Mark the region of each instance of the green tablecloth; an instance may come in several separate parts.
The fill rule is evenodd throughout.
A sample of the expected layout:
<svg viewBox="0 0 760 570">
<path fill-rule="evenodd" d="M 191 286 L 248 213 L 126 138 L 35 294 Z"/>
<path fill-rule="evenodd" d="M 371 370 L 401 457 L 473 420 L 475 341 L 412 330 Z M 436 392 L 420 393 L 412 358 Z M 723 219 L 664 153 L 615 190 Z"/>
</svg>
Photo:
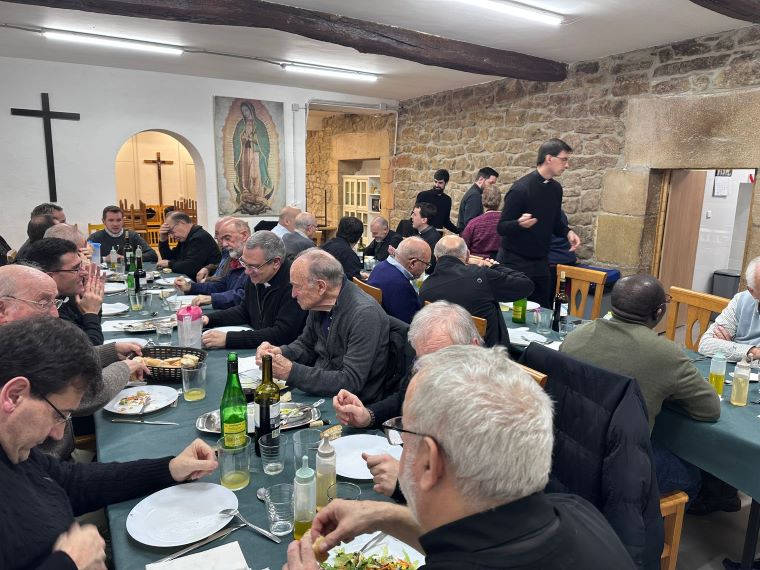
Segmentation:
<svg viewBox="0 0 760 570">
<path fill-rule="evenodd" d="M 226 350 L 209 351 L 207 361 L 207 398 L 198 402 L 185 402 L 181 397 L 177 408 L 167 408 L 148 415 L 146 419 L 178 422 L 179 426 L 124 424 L 114 424 L 109 420 L 118 416 L 101 410 L 95 414 L 98 457 L 101 462 L 120 461 L 174 455 L 180 451 L 196 437 L 200 437 L 213 446 L 218 436 L 197 431 L 194 424 L 199 415 L 219 407 L 226 380 Z M 146 565 L 182 548 L 156 548 L 143 545 L 132 539 L 126 531 L 126 520 L 130 511 L 141 499 L 136 499 L 107 507 L 115 566 L 119 570 L 143 569 Z M 254 496 L 258 487 L 291 481 L 294 475 L 291 443 L 294 431 L 284 432 L 286 444 L 286 469 L 282 474 L 274 476 L 263 475 L 260 460 L 254 456 L 254 470 L 251 474 L 251 485 L 237 493 L 241 513 L 253 523 L 268 529 L 268 523 L 263 503 Z M 238 540 L 249 565 L 254 570 L 269 567 L 273 570 L 279 569 L 286 560 L 286 549 L 292 537 L 286 535 L 280 545 L 244 528 L 198 551 Z M 335 425 L 336 420 L 330 397 L 320 408 L 323 417 Z M 362 489 L 362 498 L 383 499 L 372 488 L 371 481 L 359 482 Z M 293 390 L 293 401 L 307 403 L 314 403 L 318 398 Z M 133 333 L 106 333 L 106 339 L 138 336 Z M 220 478 L 217 472 L 203 480 L 218 483 Z M 245 357 L 255 354 L 255 350 L 240 350 L 238 355 Z M 107 297 L 106 302 L 124 301 L 122 297 Z M 344 434 L 352 432 L 344 428 Z M 178 339 L 174 332 L 174 343 Z"/>
</svg>

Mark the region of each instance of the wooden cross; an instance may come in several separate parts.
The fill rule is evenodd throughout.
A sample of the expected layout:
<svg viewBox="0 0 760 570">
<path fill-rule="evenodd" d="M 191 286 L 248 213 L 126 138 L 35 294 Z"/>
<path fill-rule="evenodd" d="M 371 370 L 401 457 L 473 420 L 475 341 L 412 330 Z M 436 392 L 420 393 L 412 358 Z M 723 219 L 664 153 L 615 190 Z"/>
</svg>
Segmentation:
<svg viewBox="0 0 760 570">
<path fill-rule="evenodd" d="M 160 156 L 160 152 L 156 152 L 156 160 L 144 160 L 144 163 L 157 164 L 158 178 L 159 204 L 163 205 L 162 184 L 162 176 L 161 165 L 164 164 L 172 165 L 174 161 L 162 161 Z"/>
<path fill-rule="evenodd" d="M 39 117 L 43 119 L 44 137 L 46 153 L 47 167 L 50 201 L 57 202 L 57 194 L 54 165 L 54 160 L 52 138 L 51 119 L 58 119 L 80 121 L 80 113 L 53 112 L 50 110 L 49 97 L 49 93 L 41 93 L 42 106 L 42 110 L 11 108 L 11 114 L 20 116 Z"/>
</svg>

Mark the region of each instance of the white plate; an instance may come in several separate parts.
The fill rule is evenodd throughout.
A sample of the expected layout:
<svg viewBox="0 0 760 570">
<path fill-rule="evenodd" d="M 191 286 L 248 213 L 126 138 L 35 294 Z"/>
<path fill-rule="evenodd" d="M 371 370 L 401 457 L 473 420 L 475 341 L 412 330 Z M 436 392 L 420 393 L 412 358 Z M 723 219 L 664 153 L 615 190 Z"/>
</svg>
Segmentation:
<svg viewBox="0 0 760 570">
<path fill-rule="evenodd" d="M 750 382 L 758 382 L 759 378 L 760 375 L 757 373 L 751 373 L 750 376 Z M 730 372 L 729 375 L 729 376 L 733 377 L 734 376 L 734 372 Z"/>
<path fill-rule="evenodd" d="M 546 343 L 548 339 L 544 336 L 530 331 L 516 331 L 510 330 L 509 333 L 510 339 L 510 343 L 515 345 L 524 347 L 528 346 L 531 342 Z"/>
<path fill-rule="evenodd" d="M 171 299 L 178 300 L 181 302 L 182 306 L 187 306 L 191 305 L 192 301 L 195 297 L 195 295 L 176 295 L 169 297 L 166 299 Z"/>
<path fill-rule="evenodd" d="M 230 326 L 224 326 L 216 327 L 209 330 L 213 330 L 225 332 L 231 332 L 250 331 L 255 330 L 251 327 L 246 325 L 232 325 Z"/>
<path fill-rule="evenodd" d="M 407 558 L 416 565 L 420 566 L 424 563 L 425 559 L 424 555 L 413 548 L 392 536 L 389 535 L 379 543 L 366 551 L 367 554 L 382 555 L 386 554 L 401 559 Z M 357 552 L 375 536 L 374 534 L 364 534 L 358 536 L 353 540 L 345 544 L 340 545 L 331 551 L 327 563 L 334 564 L 336 555 L 334 551 L 341 549 L 347 552 Z"/>
<path fill-rule="evenodd" d="M 140 397 L 135 400 L 125 403 L 120 403 L 122 399 L 136 395 L 141 392 L 150 395 L 150 401 L 143 413 L 146 414 L 166 407 L 172 404 L 178 398 L 178 393 L 176 389 L 167 386 L 157 385 L 148 385 L 139 387 L 126 388 L 117 394 L 103 409 L 113 413 L 125 415 L 138 415 L 143 404 L 143 397 Z"/>
<path fill-rule="evenodd" d="M 175 280 L 178 277 L 183 277 L 187 281 L 192 282 L 193 280 L 186 276 L 181 276 L 179 275 L 174 277 L 165 277 L 159 278 L 154 280 L 154 284 L 164 286 L 174 286 Z"/>
<path fill-rule="evenodd" d="M 511 302 L 499 302 L 502 311 L 511 311 L 513 303 Z M 540 307 L 540 304 L 531 301 L 527 301 L 527 310 L 529 311 L 534 310 Z"/>
<path fill-rule="evenodd" d="M 104 288 L 104 294 L 114 294 L 124 292 L 127 288 L 126 284 L 122 283 L 105 283 Z"/>
<path fill-rule="evenodd" d="M 103 303 L 102 308 L 102 316 L 112 316 L 121 314 L 125 313 L 129 311 L 129 306 L 123 303 Z"/>
<path fill-rule="evenodd" d="M 388 454 L 399 460 L 402 450 L 401 446 L 391 446 L 385 437 L 366 434 L 360 434 L 342 437 L 332 442 L 336 455 L 336 474 L 353 479 L 372 480 L 372 475 L 361 456 L 364 451 L 371 455 Z"/>
<path fill-rule="evenodd" d="M 104 341 L 104 345 L 106 344 L 126 342 L 137 344 L 142 347 L 146 345 L 149 340 L 142 338 L 117 338 Z"/>
<path fill-rule="evenodd" d="M 204 539 L 225 526 L 232 518 L 219 515 L 219 511 L 227 508 L 238 509 L 238 499 L 233 492 L 217 484 L 195 482 L 166 488 L 143 499 L 130 512 L 126 521 L 126 528 L 130 536 L 146 545 L 160 547 L 177 547 Z"/>
</svg>

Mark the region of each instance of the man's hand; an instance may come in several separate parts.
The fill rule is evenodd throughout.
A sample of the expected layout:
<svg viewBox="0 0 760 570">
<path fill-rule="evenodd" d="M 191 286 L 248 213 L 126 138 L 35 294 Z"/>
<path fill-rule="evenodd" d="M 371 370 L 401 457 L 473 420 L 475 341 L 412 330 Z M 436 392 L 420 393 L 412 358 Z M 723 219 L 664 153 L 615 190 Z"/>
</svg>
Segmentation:
<svg viewBox="0 0 760 570">
<path fill-rule="evenodd" d="M 537 223 L 537 219 L 533 217 L 531 213 L 523 213 L 517 220 L 519 226 L 525 229 L 530 228 Z"/>
<path fill-rule="evenodd" d="M 100 268 L 91 263 L 88 275 L 85 282 L 85 289 L 83 294 L 76 297 L 76 302 L 81 312 L 84 313 L 98 314 L 102 306 L 104 295 L 104 289 L 105 277 L 100 275 Z"/>
<path fill-rule="evenodd" d="M 570 247 L 569 251 L 574 252 L 581 245 L 581 241 L 578 235 L 574 231 L 570 230 L 567 235 L 567 238 L 569 242 L 571 247 Z"/>
<path fill-rule="evenodd" d="M 277 354 L 282 354 L 281 349 L 265 341 L 258 348 L 256 354 L 256 360 L 257 364 L 261 365 L 261 356 L 268 354 L 273 356 Z"/>
<path fill-rule="evenodd" d="M 301 539 L 291 542 L 288 547 L 287 554 L 287 563 L 283 565 L 282 570 L 319 570 L 320 567 L 314 555 L 310 533 L 306 533 Z"/>
<path fill-rule="evenodd" d="M 131 356 L 141 356 L 142 354 L 140 345 L 135 343 L 129 342 L 115 342 L 115 347 L 119 360 L 124 360 Z"/>
<path fill-rule="evenodd" d="M 388 248 L 388 255 L 395 258 L 395 257 L 397 250 L 394 246 L 389 245 Z"/>
<path fill-rule="evenodd" d="M 183 293 L 188 292 L 191 288 L 191 283 L 183 277 L 177 277 L 174 282 L 174 287 L 179 291 Z"/>
<path fill-rule="evenodd" d="M 105 549 L 105 543 L 95 526 L 90 524 L 82 526 L 75 522 L 68 530 L 59 536 L 53 546 L 52 552 L 62 551 L 67 554 L 75 564 L 78 570 L 106 570 L 105 560 L 106 556 Z"/>
<path fill-rule="evenodd" d="M 162 259 L 156 263 L 156 268 L 158 269 L 162 269 L 168 267 L 169 267 L 169 260 L 166 260 Z"/>
<path fill-rule="evenodd" d="M 272 360 L 272 373 L 275 378 L 281 380 L 287 380 L 292 369 L 293 364 L 292 361 L 286 358 L 281 353 L 273 355 Z"/>
<path fill-rule="evenodd" d="M 128 360 L 124 360 L 128 367 L 130 372 L 130 379 L 135 379 L 142 380 L 146 376 L 150 375 L 150 371 L 144 363 L 130 359 L 126 359 Z"/>
<path fill-rule="evenodd" d="M 169 462 L 169 468 L 172 478 L 177 482 L 182 482 L 190 480 L 196 480 L 213 472 L 218 466 L 213 449 L 201 439 L 195 439 L 191 444 Z"/>
<path fill-rule="evenodd" d="M 725 327 L 720 325 L 716 325 L 713 330 L 713 336 L 718 339 L 726 341 L 733 341 L 733 337 Z"/>
<path fill-rule="evenodd" d="M 330 550 L 342 542 L 348 542 L 357 536 L 376 529 L 379 513 L 386 504 L 373 501 L 351 501 L 336 499 L 320 510 L 312 522 L 311 531 L 311 537 L 323 536 L 324 540 L 320 546 L 322 551 Z"/>
<path fill-rule="evenodd" d="M 203 327 L 208 326 L 209 322 L 209 320 L 208 316 L 204 315 L 201 318 Z"/>
<path fill-rule="evenodd" d="M 341 389 L 337 395 L 333 398 L 333 404 L 337 417 L 342 424 L 354 427 L 361 428 L 367 427 L 370 423 L 371 419 L 369 412 L 357 396 L 345 389 Z"/>
<path fill-rule="evenodd" d="M 170 228 L 168 222 L 165 222 L 160 226 L 159 231 L 159 240 L 162 241 L 167 241 L 168 239 Z"/>
<path fill-rule="evenodd" d="M 199 283 L 204 283 L 209 273 L 208 268 L 204 267 L 197 272 L 196 277 L 196 282 Z"/>
<path fill-rule="evenodd" d="M 399 461 L 387 454 L 375 455 L 370 455 L 365 452 L 361 457 L 366 461 L 367 466 L 371 473 L 375 484 L 373 488 L 375 491 L 389 497 L 392 495 L 396 487 L 399 469 Z"/>
<path fill-rule="evenodd" d="M 202 342 L 203 348 L 212 349 L 225 348 L 226 344 L 226 338 L 227 334 L 225 331 L 213 330 L 208 330 L 202 334 Z"/>
<path fill-rule="evenodd" d="M 209 295 L 197 295 L 192 299 L 191 304 L 194 306 L 210 305 L 212 302 L 212 297 Z"/>
</svg>

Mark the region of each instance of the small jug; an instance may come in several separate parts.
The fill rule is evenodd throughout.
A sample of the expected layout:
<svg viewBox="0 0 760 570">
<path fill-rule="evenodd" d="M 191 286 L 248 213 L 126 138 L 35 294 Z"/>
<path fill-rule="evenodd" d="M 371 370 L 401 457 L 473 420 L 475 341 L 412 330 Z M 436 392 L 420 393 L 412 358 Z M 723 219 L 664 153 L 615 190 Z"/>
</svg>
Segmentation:
<svg viewBox="0 0 760 570">
<path fill-rule="evenodd" d="M 202 309 L 197 306 L 186 306 L 179 309 L 176 314 L 178 326 L 179 346 L 183 347 L 202 348 L 201 340 L 202 330 Z"/>
</svg>

